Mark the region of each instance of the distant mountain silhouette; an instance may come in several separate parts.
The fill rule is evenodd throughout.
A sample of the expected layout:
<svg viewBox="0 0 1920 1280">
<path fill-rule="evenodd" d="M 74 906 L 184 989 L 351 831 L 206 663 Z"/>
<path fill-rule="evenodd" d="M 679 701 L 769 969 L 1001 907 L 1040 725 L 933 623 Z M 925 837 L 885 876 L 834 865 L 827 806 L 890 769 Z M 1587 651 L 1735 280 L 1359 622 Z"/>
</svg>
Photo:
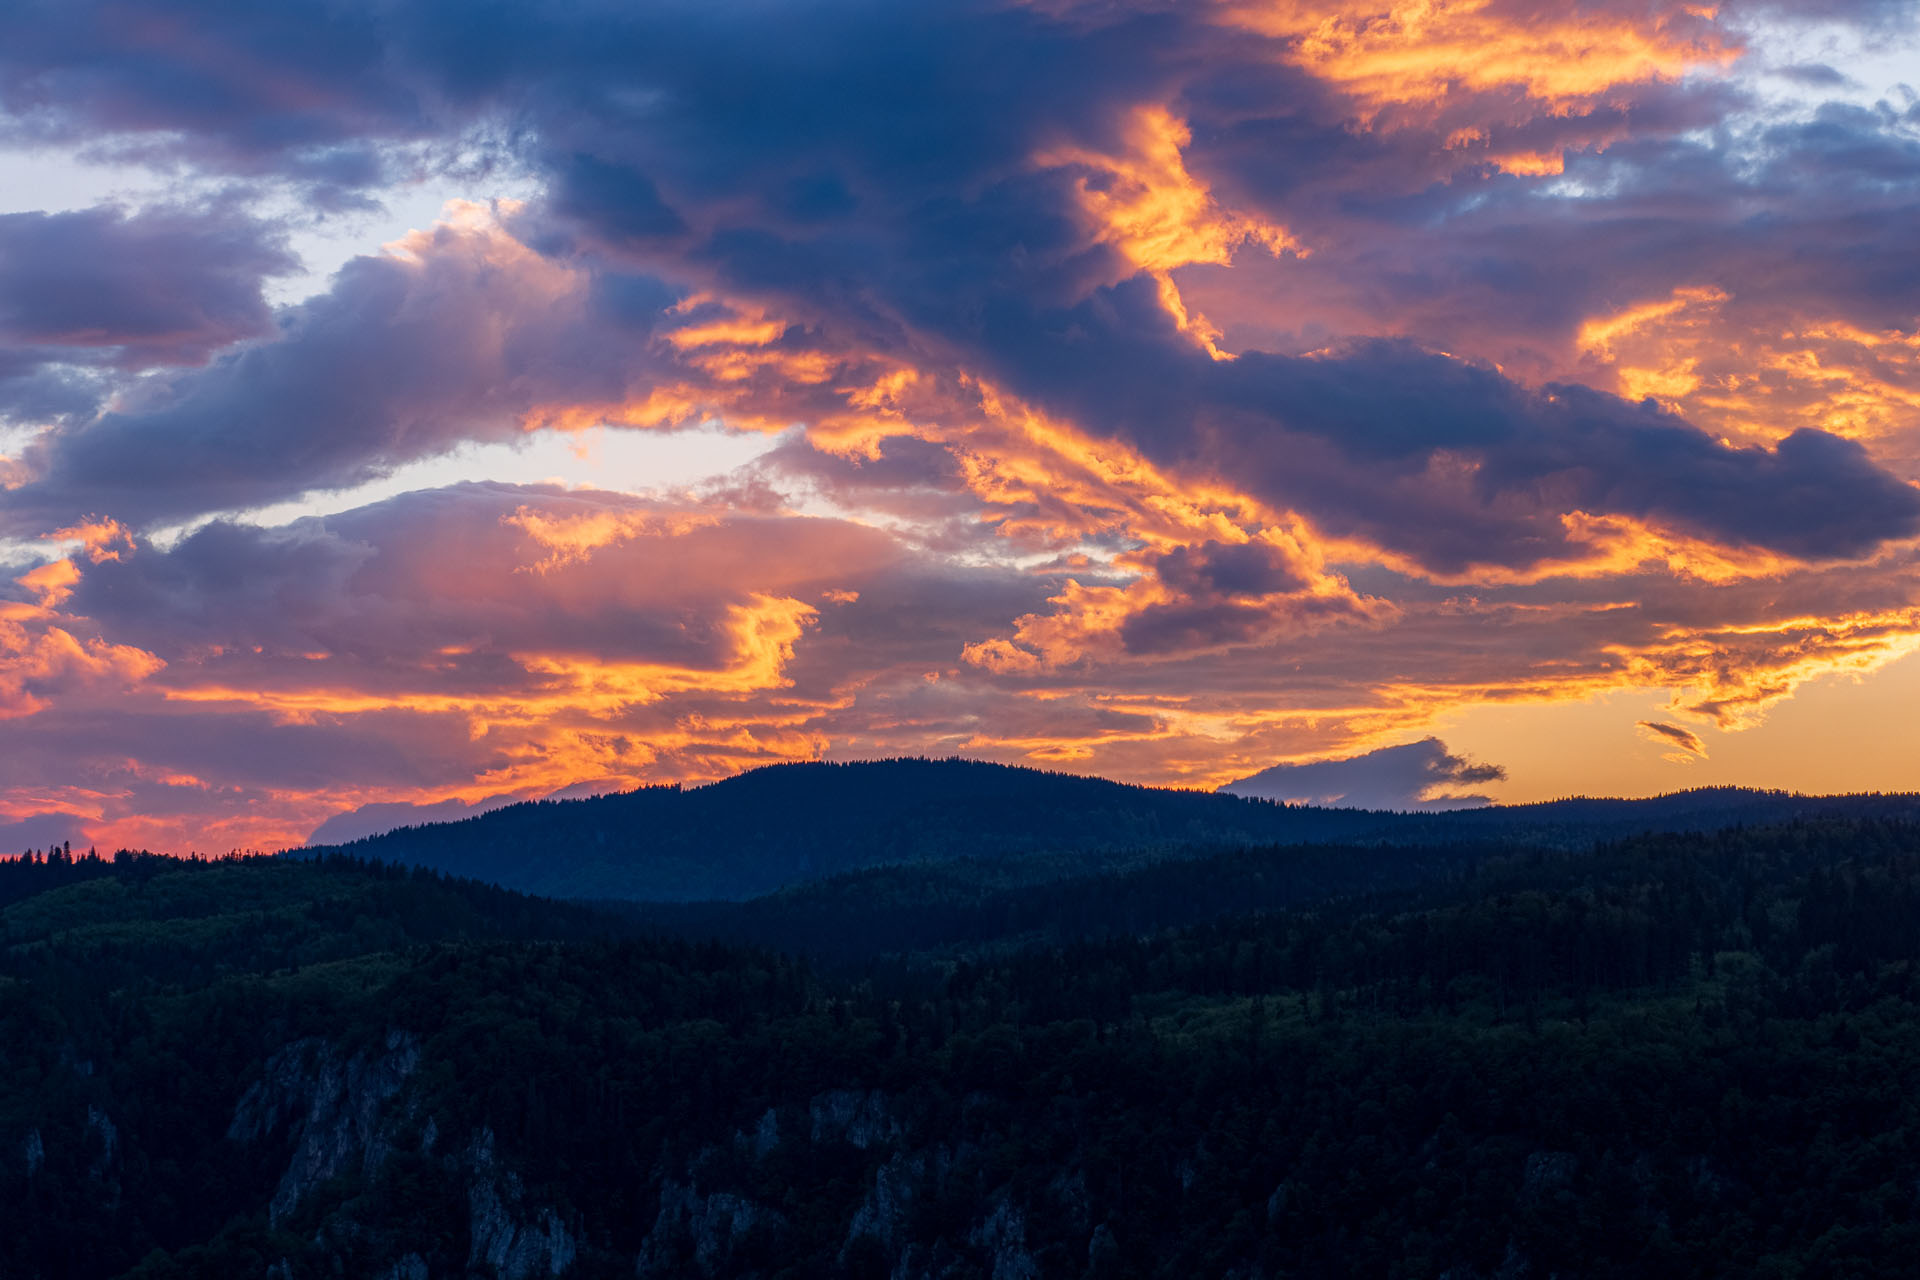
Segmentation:
<svg viewBox="0 0 1920 1280">
<path fill-rule="evenodd" d="M 302 856 L 327 851 L 423 866 L 552 897 L 670 901 L 745 898 L 867 867 L 960 861 L 1033 867 L 1009 879 L 1064 878 L 1148 853 L 1177 857 L 1248 845 L 1486 841 L 1567 848 L 1646 831 L 1699 831 L 1827 813 L 1920 815 L 1920 800 L 1908 795 L 1827 799 L 1726 788 L 1689 792 L 1645 800 L 1572 799 L 1532 805 L 1412 814 L 1296 806 L 1211 793 L 1138 787 L 1101 779 L 965 760 L 896 759 L 851 764 L 809 763 L 771 766 L 693 790 L 666 786 L 593 798 L 516 804 L 461 821 L 410 827 L 337 846 L 293 851 Z"/>
</svg>

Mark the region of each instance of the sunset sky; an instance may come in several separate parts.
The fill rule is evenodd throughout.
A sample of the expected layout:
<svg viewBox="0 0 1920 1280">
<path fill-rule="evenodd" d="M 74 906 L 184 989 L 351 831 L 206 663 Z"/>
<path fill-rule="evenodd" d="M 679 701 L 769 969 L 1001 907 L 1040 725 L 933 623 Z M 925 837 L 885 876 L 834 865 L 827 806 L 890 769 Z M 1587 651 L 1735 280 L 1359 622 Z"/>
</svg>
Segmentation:
<svg viewBox="0 0 1920 1280">
<path fill-rule="evenodd" d="M 1827 792 L 1920 786 L 1920 34 L 1912 0 L 1665 5 L 1654 0 L 1187 0 L 835 0 L 537 3 L 533 0 L 23 0 L 0 7 L 0 851 L 60 839 L 171 850 L 265 848 L 518 798 L 713 780 L 771 761 L 949 754 L 1209 789 L 1270 767 L 1360 757 L 1401 770 L 1379 795 L 1342 780 L 1367 764 L 1286 771 L 1308 799 L 1639 795 L 1726 782 Z"/>
</svg>

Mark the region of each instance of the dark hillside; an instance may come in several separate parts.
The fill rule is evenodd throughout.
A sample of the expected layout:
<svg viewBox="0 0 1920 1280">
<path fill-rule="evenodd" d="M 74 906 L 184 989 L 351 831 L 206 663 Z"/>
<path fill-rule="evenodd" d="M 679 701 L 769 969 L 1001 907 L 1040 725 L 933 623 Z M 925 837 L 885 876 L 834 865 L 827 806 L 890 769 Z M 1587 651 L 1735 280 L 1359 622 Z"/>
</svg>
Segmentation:
<svg viewBox="0 0 1920 1280">
<path fill-rule="evenodd" d="M 1820 819 L 1760 828 L 1636 837 L 1592 851 L 1259 849 L 991 894 L 1010 936 L 842 980 L 761 950 L 639 936 L 597 914 L 467 882 L 344 860 L 91 864 L 86 879 L 12 897 L 0 911 L 0 1275 L 61 1280 L 198 1277 L 794 1280 L 1235 1277 L 1908 1276 L 1920 1229 L 1920 827 L 1899 821 Z M 1412 888 L 1341 887 L 1341 854 L 1428 863 Z M 752 904 L 766 921 L 786 902 L 817 909 L 812 890 Z M 48 869 L 0 862 L 0 887 Z"/>
<path fill-rule="evenodd" d="M 1099 779 L 962 760 L 899 759 L 851 764 L 812 763 L 772 766 L 696 789 L 654 788 L 590 799 L 525 803 L 457 822 L 406 828 L 337 848 L 354 856 L 419 865 L 551 897 L 669 901 L 752 898 L 797 884 L 873 867 L 968 860 L 978 869 L 1001 865 L 1010 881 L 1062 878 L 1100 871 L 1143 855 L 1188 856 L 1248 845 L 1486 843 L 1574 848 L 1648 831 L 1707 830 L 1820 815 L 1920 815 L 1914 796 L 1816 798 L 1720 788 L 1636 801 L 1576 800 L 1435 814 L 1401 814 L 1291 806 L 1210 793 L 1131 786 Z"/>
<path fill-rule="evenodd" d="M 981 948 L 1152 933 L 1220 918 L 1395 892 L 1469 876 L 1490 862 L 1522 855 L 1501 845 L 1271 845 L 1182 858 L 1163 858 L 1049 881 L 1042 886 L 983 882 L 967 862 L 882 867 L 814 881 L 746 902 L 608 903 L 606 909 L 644 926 L 676 935 L 772 948 L 808 956 L 836 968 L 862 972 L 879 962 L 926 952 L 940 958 Z"/>
<path fill-rule="evenodd" d="M 904 759 L 849 765 L 818 763 L 772 766 L 698 789 L 656 788 L 590 799 L 520 804 L 454 823 L 408 828 L 341 847 L 357 856 L 422 865 L 555 897 L 673 900 L 752 897 L 798 882 L 879 865 L 1065 853 L 1090 855 L 1166 847 L 1375 838 L 1384 824 L 1376 814 L 1298 808 L 1205 793 L 1134 787 L 1098 779 L 973 762 Z"/>
</svg>

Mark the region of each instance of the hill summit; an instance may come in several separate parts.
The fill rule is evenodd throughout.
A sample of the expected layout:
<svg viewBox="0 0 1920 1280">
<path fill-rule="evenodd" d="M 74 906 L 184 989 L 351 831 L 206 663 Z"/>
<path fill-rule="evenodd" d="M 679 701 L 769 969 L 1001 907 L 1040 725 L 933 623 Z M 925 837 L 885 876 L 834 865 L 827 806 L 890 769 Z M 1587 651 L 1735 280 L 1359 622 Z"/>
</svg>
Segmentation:
<svg viewBox="0 0 1920 1280">
<path fill-rule="evenodd" d="M 1900 815 L 1920 810 L 1913 797 L 1864 797 L 1838 802 L 1781 793 L 1715 789 L 1644 800 L 1566 800 L 1546 804 L 1415 814 L 1309 807 L 1214 793 L 1137 786 L 1096 778 L 960 759 L 899 758 L 846 764 L 819 762 L 773 765 L 702 787 L 661 786 L 594 798 L 524 802 L 463 820 L 409 827 L 342 845 L 311 848 L 298 853 L 349 852 L 359 857 L 418 865 L 552 897 L 668 901 L 750 898 L 796 884 L 875 866 L 967 861 L 1001 864 L 1050 859 L 1063 875 L 1108 865 L 1118 856 L 1180 856 L 1233 846 L 1338 842 L 1352 844 L 1506 840 L 1564 847 L 1651 830 L 1707 830 L 1737 822 L 1781 821 L 1835 807 Z"/>
</svg>

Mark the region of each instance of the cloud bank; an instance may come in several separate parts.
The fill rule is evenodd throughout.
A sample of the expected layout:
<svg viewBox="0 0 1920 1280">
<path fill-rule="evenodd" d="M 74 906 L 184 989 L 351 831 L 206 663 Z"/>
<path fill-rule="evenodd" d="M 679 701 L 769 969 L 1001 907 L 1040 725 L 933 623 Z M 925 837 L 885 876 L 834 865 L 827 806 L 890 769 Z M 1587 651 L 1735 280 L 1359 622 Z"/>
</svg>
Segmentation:
<svg viewBox="0 0 1920 1280">
<path fill-rule="evenodd" d="M 564 789 L 712 778 L 768 760 L 913 752 L 974 755 L 1205 788 L 1258 777 L 1350 803 L 1423 804 L 1501 782 L 1426 735 L 1449 710 L 1658 690 L 1668 708 L 1640 729 L 1692 760 L 1705 726 L 1738 731 L 1823 676 L 1871 673 L 1920 646 L 1913 554 L 1920 535 L 1920 108 L 1911 89 L 1860 83 L 1847 66 L 1777 77 L 1782 49 L 1813 28 L 1890 48 L 1916 36 L 1900 5 L 1481 3 L 1434 7 L 860 0 L 569 8 L 298 0 L 254 12 L 193 0 L 79 1 L 0 14 L 0 145 L 48 147 L 169 177 L 164 201 L 0 215 L 0 713 L 55 750 L 0 745 L 0 824 L 195 849 L 296 842 L 337 816 L 442 812 Z M 755 463 L 682 490 L 611 471 L 575 489 L 474 470 L 480 451 L 697 426 L 764 440 Z M 268 304 L 312 219 L 373 215 L 429 181 L 470 197 L 346 264 L 311 298 Z"/>
</svg>

